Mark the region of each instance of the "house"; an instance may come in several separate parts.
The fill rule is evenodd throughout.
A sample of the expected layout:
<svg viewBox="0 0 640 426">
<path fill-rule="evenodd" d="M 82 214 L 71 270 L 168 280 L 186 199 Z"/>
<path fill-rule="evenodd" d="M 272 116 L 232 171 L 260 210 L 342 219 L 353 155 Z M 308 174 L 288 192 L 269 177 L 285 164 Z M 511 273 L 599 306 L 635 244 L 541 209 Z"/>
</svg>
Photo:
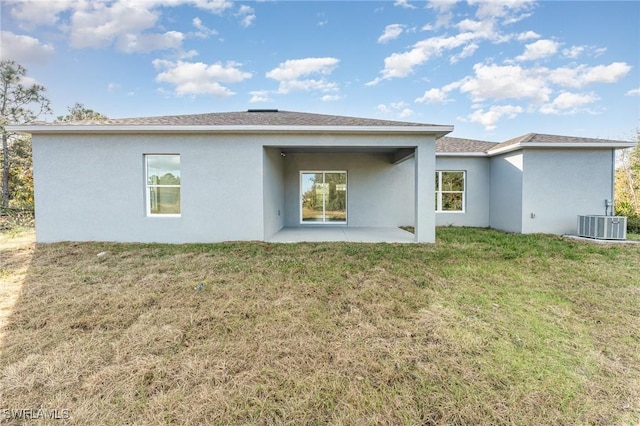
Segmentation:
<svg viewBox="0 0 640 426">
<path fill-rule="evenodd" d="M 415 242 L 434 242 L 436 225 L 488 227 L 519 233 L 575 234 L 577 214 L 604 214 L 606 201 L 614 198 L 615 150 L 634 145 L 627 142 L 534 134 L 498 143 L 448 137 L 454 126 L 392 121 L 272 110 L 107 120 L 102 122 L 44 123 L 9 128 L 32 134 L 36 212 L 36 233 L 38 242 L 75 241 L 167 242 L 172 243 L 241 240 L 278 241 L 277 235 L 288 229 L 312 229 L 321 232 L 367 229 L 396 229 L 403 225 L 415 226 Z"/>
</svg>

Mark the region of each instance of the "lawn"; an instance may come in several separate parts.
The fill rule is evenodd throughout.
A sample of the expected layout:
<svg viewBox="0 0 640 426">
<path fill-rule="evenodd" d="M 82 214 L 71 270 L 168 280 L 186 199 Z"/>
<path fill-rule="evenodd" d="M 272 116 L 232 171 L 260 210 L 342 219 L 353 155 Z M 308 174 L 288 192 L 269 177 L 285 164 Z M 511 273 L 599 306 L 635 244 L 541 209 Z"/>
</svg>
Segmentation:
<svg viewBox="0 0 640 426">
<path fill-rule="evenodd" d="M 421 245 L 330 243 L 296 244 L 240 243 L 173 245 L 90 243 L 33 244 L 32 231 L 1 234 L 0 299 L 0 423 L 31 410 L 44 416 L 62 414 L 69 419 L 63 424 L 458 424 L 481 425 L 568 424 L 637 425 L 640 421 L 640 245 L 598 245 L 542 235 L 514 235 L 483 229 L 442 228 L 437 231 L 437 244 Z"/>
</svg>

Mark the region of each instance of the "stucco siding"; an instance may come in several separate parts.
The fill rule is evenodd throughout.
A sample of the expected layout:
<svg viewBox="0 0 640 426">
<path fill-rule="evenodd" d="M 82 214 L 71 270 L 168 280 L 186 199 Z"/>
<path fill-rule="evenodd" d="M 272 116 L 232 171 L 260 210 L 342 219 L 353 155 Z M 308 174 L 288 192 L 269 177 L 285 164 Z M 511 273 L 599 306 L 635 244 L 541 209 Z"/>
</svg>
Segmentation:
<svg viewBox="0 0 640 426">
<path fill-rule="evenodd" d="M 403 225 L 412 225 L 414 221 L 414 212 L 413 183 L 414 173 L 413 162 L 406 161 L 397 165 L 392 164 L 388 154 L 362 153 L 326 154 L 320 153 L 289 153 L 284 160 L 285 198 L 285 226 L 300 226 L 300 171 L 347 171 L 347 227 L 391 227 Z"/>
<path fill-rule="evenodd" d="M 263 181 L 264 193 L 264 239 L 266 240 L 282 228 L 284 224 L 284 162 L 279 149 L 273 148 L 264 148 L 264 177 Z"/>
<path fill-rule="evenodd" d="M 490 227 L 511 232 L 522 232 L 522 211 L 523 189 L 523 155 L 521 151 L 502 155 L 494 157 L 490 159 L 491 174 L 490 179 Z"/>
<path fill-rule="evenodd" d="M 605 213 L 605 199 L 612 199 L 612 171 L 613 161 L 611 149 L 564 149 L 544 150 L 526 149 L 524 153 L 524 172 L 523 189 L 524 193 L 522 217 L 523 224 L 522 233 L 534 233 L 538 232 L 560 234 L 576 234 L 576 215 Z"/>
<path fill-rule="evenodd" d="M 490 162 L 488 158 L 480 157 L 448 157 L 436 156 L 436 170 L 465 171 L 466 175 L 465 200 L 465 207 L 464 212 L 436 212 L 436 226 L 456 226 L 489 227 L 490 193 Z"/>
<path fill-rule="evenodd" d="M 169 136 L 155 135 L 105 136 L 78 135 L 69 137 L 61 136 L 34 136 L 34 176 L 36 191 L 36 232 L 39 243 L 67 240 L 80 241 L 100 240 L 107 241 L 169 242 L 209 242 L 231 240 L 262 240 L 264 236 L 262 171 L 263 167 L 263 153 L 261 147 L 247 138 L 197 135 Z M 180 154 L 181 166 L 181 217 L 146 217 L 144 154 Z"/>
</svg>

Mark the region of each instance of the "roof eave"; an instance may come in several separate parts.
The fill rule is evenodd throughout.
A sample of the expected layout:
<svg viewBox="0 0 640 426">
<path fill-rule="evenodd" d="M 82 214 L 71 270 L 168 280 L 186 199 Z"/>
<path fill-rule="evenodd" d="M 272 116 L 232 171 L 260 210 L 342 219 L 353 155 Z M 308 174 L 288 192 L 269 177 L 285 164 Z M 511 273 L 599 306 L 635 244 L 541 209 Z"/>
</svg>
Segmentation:
<svg viewBox="0 0 640 426">
<path fill-rule="evenodd" d="M 469 152 L 436 152 L 436 156 L 439 157 L 488 157 L 488 154 L 485 152 L 473 152 L 467 151 Z"/>
<path fill-rule="evenodd" d="M 634 147 L 636 146 L 636 142 L 616 141 L 610 142 L 594 142 L 564 143 L 524 143 L 520 145 L 524 148 L 609 148 L 609 149 L 613 148 L 618 149 Z"/>
<path fill-rule="evenodd" d="M 581 149 L 618 149 L 631 148 L 636 146 L 636 142 L 615 141 L 617 142 L 603 142 L 591 143 L 587 142 L 577 143 L 529 143 L 518 143 L 495 149 L 491 149 L 487 151 L 489 156 L 493 156 L 508 153 L 510 152 L 527 148 L 542 149 L 556 149 L 560 148 Z"/>
<path fill-rule="evenodd" d="M 18 126 L 6 126 L 7 131 L 22 132 L 35 135 L 56 134 L 187 134 L 191 133 L 264 134 L 388 134 L 413 134 L 434 135 L 437 139 L 453 131 L 453 126 L 426 125 L 422 126 L 326 126 L 304 125 L 298 126 L 280 125 L 22 125 Z"/>
</svg>

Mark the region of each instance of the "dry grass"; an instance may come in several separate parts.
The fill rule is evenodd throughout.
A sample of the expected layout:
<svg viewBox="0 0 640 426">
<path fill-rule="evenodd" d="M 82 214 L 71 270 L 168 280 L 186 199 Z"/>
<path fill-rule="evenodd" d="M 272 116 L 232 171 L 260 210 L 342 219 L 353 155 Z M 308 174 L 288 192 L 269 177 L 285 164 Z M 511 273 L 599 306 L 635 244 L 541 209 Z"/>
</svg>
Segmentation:
<svg viewBox="0 0 640 426">
<path fill-rule="evenodd" d="M 0 370 L 0 409 L 68 409 L 71 424 L 493 424 L 638 424 L 640 416 L 640 246 L 597 246 L 546 236 L 509 235 L 489 230 L 447 228 L 439 230 L 436 245 L 231 243 L 208 245 L 165 245 L 74 243 L 33 245 L 32 234 L 3 235 L 2 240 Z"/>
</svg>

